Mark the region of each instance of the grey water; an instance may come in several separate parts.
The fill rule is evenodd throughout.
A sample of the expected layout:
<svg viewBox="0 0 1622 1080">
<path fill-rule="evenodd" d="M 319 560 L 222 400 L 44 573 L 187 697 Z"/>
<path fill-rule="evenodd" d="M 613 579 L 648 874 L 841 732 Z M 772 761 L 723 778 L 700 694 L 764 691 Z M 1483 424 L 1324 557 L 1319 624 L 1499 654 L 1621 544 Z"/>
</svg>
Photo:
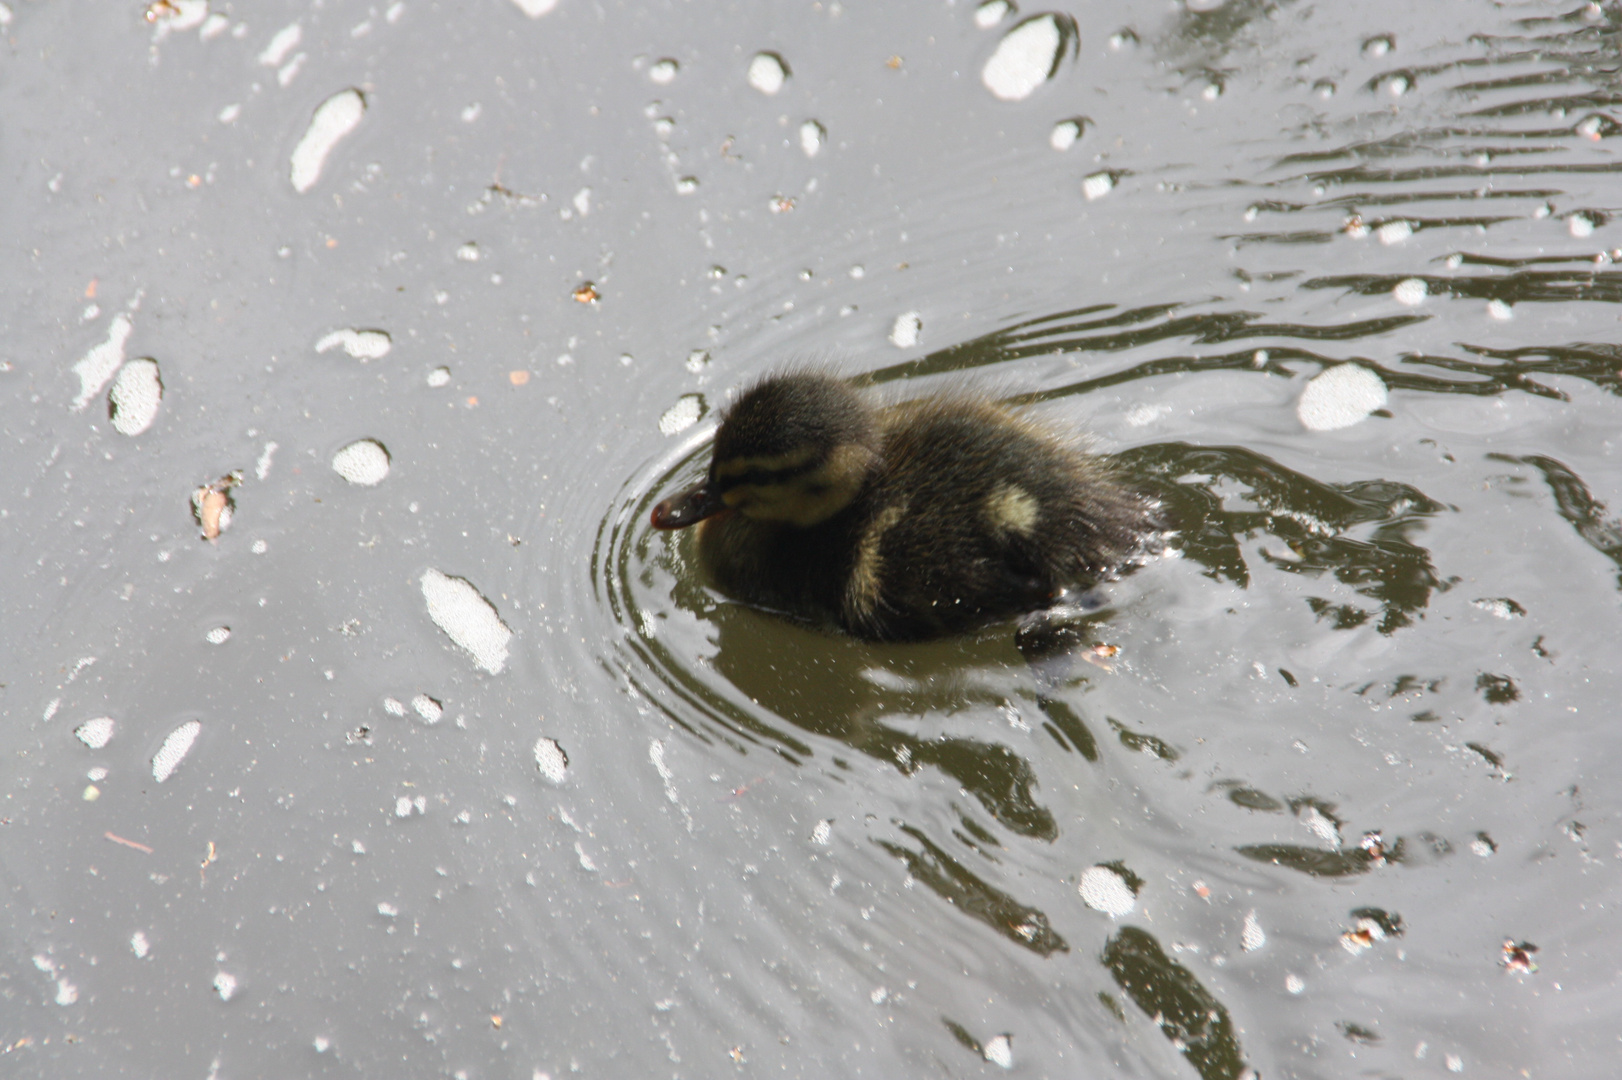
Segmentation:
<svg viewBox="0 0 1622 1080">
<path fill-rule="evenodd" d="M 0 466 L 0 1072 L 7 1076 L 637 1076 L 1612 1077 L 1622 1046 L 1622 833 L 1615 644 L 1622 629 L 1622 270 L 1622 4 L 1572 1 L 1399 4 L 1192 0 L 1026 7 L 1004 2 L 693 4 L 523 0 L 82 5 L 0 3 Z M 651 505 L 697 475 L 728 392 L 788 362 L 826 363 L 891 398 L 966 385 L 1079 435 L 1161 503 L 1176 530 L 1164 554 L 1103 587 L 1075 664 L 1054 683 L 1023 662 L 1010 624 L 930 645 L 864 645 L 726 600 L 697 577 L 686 538 L 649 529 Z"/>
</svg>

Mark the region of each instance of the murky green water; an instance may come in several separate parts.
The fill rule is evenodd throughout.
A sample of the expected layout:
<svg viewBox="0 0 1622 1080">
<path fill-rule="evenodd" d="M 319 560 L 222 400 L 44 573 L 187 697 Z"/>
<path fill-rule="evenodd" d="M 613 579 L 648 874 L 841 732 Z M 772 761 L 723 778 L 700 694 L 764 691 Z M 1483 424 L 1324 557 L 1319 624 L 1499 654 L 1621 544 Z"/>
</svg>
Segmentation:
<svg viewBox="0 0 1622 1080">
<path fill-rule="evenodd" d="M 8 1075 L 895 1076 L 1609 1076 L 1616 1056 L 1619 833 L 1612 728 L 1619 593 L 1617 134 L 1622 11 L 1613 4 L 1146 4 L 1013 10 L 957 3 L 709 8 L 515 4 L 188 6 L 91 18 L 64 6 L 10 1 L 0 12 L 0 151 L 13 181 L 0 220 L 11 254 L 0 353 L 3 782 L 0 1046 Z M 695 578 L 687 538 L 648 528 L 650 506 L 699 471 L 726 392 L 789 360 L 827 362 L 891 398 L 965 384 L 1080 432 L 1162 503 L 1177 529 L 1168 553 L 1112 583 L 1075 633 L 1093 659 L 1033 671 L 1006 626 L 932 645 L 866 646 L 724 600 Z"/>
</svg>

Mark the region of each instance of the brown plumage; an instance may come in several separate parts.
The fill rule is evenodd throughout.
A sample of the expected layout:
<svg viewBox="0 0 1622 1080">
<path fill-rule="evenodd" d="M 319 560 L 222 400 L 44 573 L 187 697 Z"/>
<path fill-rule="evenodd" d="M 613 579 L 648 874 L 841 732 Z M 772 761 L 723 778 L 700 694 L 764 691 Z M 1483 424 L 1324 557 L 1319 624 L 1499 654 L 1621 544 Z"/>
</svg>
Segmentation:
<svg viewBox="0 0 1622 1080">
<path fill-rule="evenodd" d="M 722 418 L 705 482 L 656 506 L 652 524 L 669 529 L 701 523 L 696 543 L 701 564 L 719 590 L 735 598 L 839 626 L 855 636 L 875 640 L 913 640 L 943 636 L 1049 606 L 1065 587 L 1091 585 L 1124 565 L 1155 529 L 1153 506 L 1112 478 L 1101 463 L 1002 406 L 965 396 L 941 395 L 875 409 L 841 380 L 819 373 L 794 372 L 768 377 L 745 392 Z"/>
</svg>

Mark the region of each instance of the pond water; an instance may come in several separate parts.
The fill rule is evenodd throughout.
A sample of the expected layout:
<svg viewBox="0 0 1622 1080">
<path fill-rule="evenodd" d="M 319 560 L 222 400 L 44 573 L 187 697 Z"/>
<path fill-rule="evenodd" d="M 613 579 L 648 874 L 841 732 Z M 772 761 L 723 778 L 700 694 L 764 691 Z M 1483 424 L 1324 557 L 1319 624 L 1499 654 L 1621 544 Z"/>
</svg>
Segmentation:
<svg viewBox="0 0 1622 1080">
<path fill-rule="evenodd" d="M 14 0 L 0 4 L 0 148 L 10 176 L 0 370 L 0 595 L 1 1057 L 12 1076 L 795 1076 L 1613 1076 L 1622 1021 L 1622 826 L 1614 720 L 1622 547 L 1618 448 L 1622 7 L 1615 3 L 1335 4 L 1205 0 L 1017 9 L 1012 3 L 648 5 L 551 1 L 236 4 L 183 0 L 107 12 Z M 788 362 L 828 363 L 887 399 L 967 386 L 1079 434 L 1163 504 L 1177 531 L 1166 554 L 1104 586 L 1069 667 L 1032 670 L 1007 625 L 936 644 L 867 646 L 725 600 L 695 576 L 688 537 L 649 529 L 650 506 L 698 474 L 728 392 Z"/>
</svg>

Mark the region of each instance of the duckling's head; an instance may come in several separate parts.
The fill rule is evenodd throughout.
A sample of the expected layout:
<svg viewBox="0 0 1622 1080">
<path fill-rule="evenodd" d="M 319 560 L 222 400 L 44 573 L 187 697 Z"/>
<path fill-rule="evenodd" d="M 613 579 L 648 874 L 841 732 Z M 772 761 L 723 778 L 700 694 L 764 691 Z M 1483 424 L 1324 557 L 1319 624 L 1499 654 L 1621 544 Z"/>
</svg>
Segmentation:
<svg viewBox="0 0 1622 1080">
<path fill-rule="evenodd" d="M 842 381 L 823 374 L 797 372 L 768 377 L 744 392 L 725 414 L 716 435 L 710 469 L 705 483 L 660 503 L 653 511 L 652 524 L 659 529 L 680 529 L 726 510 L 735 510 L 750 519 L 810 527 L 840 512 L 858 495 L 880 458 L 880 439 L 874 414 L 856 393 Z"/>
</svg>

